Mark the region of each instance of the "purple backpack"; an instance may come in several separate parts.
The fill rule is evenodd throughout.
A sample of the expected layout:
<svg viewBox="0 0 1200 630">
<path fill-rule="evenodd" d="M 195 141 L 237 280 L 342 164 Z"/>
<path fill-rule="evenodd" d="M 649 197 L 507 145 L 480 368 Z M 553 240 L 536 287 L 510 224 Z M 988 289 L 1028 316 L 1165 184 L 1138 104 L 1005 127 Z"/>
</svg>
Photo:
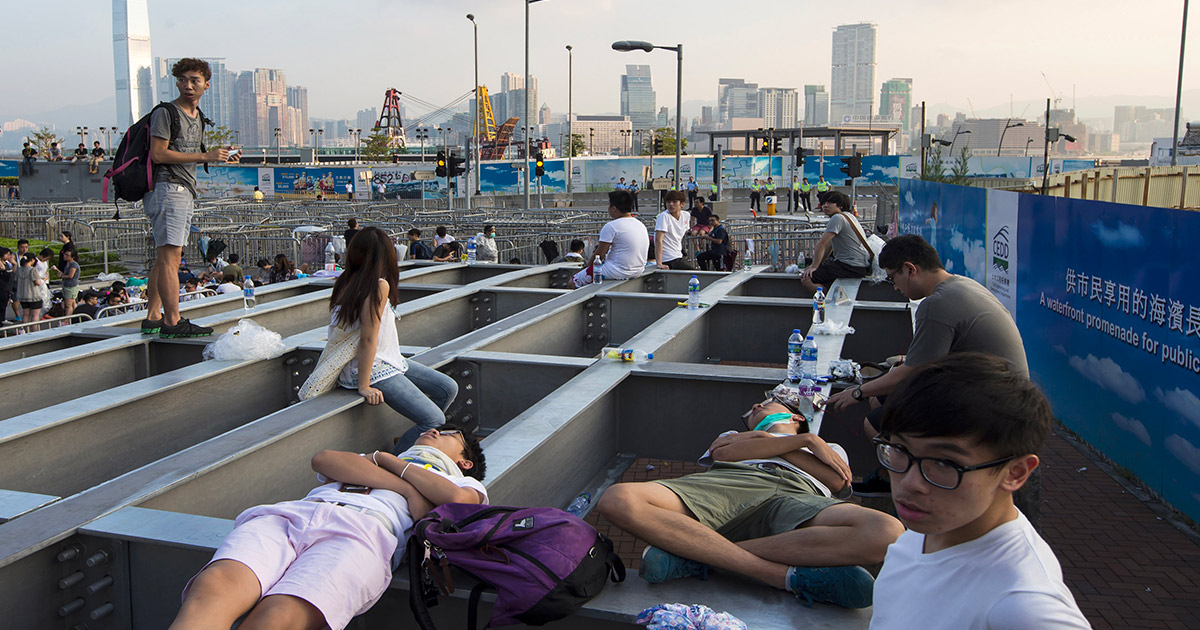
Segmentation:
<svg viewBox="0 0 1200 630">
<path fill-rule="evenodd" d="M 436 507 L 414 525 L 408 548 L 410 603 L 421 630 L 435 629 L 427 607 L 436 605 L 439 590 L 448 596 L 454 589 L 448 567 L 455 566 L 480 580 L 471 592 L 468 607 L 468 628 L 477 630 L 478 604 L 483 589 L 490 586 L 498 592 L 488 627 L 519 624 L 540 625 L 568 616 L 601 591 L 610 577 L 615 583 L 625 580 L 625 569 L 610 541 L 582 519 L 561 510 L 545 507 L 527 508 L 450 503 Z"/>
</svg>

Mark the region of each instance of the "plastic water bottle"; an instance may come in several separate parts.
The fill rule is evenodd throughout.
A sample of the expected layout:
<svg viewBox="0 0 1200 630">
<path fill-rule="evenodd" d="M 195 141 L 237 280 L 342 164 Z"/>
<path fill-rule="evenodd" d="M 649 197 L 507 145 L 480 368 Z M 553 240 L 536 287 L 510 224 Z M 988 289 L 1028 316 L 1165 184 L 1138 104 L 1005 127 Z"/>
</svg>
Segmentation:
<svg viewBox="0 0 1200 630">
<path fill-rule="evenodd" d="M 788 340 L 788 350 L 787 377 L 790 382 L 799 382 L 802 377 L 802 350 L 804 339 L 799 329 L 795 329 Z"/>
<path fill-rule="evenodd" d="M 806 267 L 806 257 L 805 252 L 801 251 L 798 257 L 798 268 L 800 272 L 803 272 Z"/>
<path fill-rule="evenodd" d="M 578 517 L 582 518 L 590 505 L 591 497 L 590 493 L 585 492 L 580 494 L 571 502 L 566 511 Z"/>
<path fill-rule="evenodd" d="M 817 374 L 818 350 L 813 336 L 811 334 L 806 336 L 801 347 L 800 358 L 800 369 L 802 377 L 816 380 Z"/>
<path fill-rule="evenodd" d="M 814 408 L 812 404 L 813 397 L 819 390 L 818 384 L 807 375 L 804 375 L 800 381 L 798 388 L 798 392 L 801 402 L 798 410 L 802 416 L 809 420 L 813 419 Z"/>
<path fill-rule="evenodd" d="M 813 297 L 813 317 L 812 322 L 815 326 L 825 322 L 825 295 L 821 287 L 819 285 Z"/>
<path fill-rule="evenodd" d="M 688 289 L 687 310 L 697 310 L 700 304 L 699 299 L 700 284 L 697 276 L 693 275 L 688 283 Z"/>
<path fill-rule="evenodd" d="M 477 260 L 477 251 L 475 239 L 476 238 L 472 237 L 468 240 L 467 247 L 467 264 L 475 264 Z"/>
<path fill-rule="evenodd" d="M 335 254 L 333 242 L 331 240 L 324 250 L 324 270 L 328 272 L 333 272 L 335 269 Z"/>
<path fill-rule="evenodd" d="M 254 282 L 250 279 L 245 277 L 243 285 L 243 299 L 244 309 L 249 310 L 253 308 L 256 303 Z"/>
<path fill-rule="evenodd" d="M 600 270 L 601 263 L 599 255 L 594 257 L 593 266 L 593 283 L 598 285 L 603 283 L 603 275 Z"/>
</svg>

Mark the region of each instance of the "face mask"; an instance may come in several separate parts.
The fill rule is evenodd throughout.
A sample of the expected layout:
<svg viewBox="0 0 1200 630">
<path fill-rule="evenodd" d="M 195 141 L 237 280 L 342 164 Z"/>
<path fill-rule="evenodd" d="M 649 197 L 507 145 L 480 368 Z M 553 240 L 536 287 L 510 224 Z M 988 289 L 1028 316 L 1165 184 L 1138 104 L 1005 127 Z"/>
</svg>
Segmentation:
<svg viewBox="0 0 1200 630">
<path fill-rule="evenodd" d="M 753 430 L 756 431 L 765 431 L 775 424 L 792 423 L 792 414 L 788 413 L 775 413 L 773 414 L 769 414 L 760 421 Z"/>
<path fill-rule="evenodd" d="M 489 234 L 489 238 L 493 238 L 497 235 L 493 232 Z"/>
</svg>

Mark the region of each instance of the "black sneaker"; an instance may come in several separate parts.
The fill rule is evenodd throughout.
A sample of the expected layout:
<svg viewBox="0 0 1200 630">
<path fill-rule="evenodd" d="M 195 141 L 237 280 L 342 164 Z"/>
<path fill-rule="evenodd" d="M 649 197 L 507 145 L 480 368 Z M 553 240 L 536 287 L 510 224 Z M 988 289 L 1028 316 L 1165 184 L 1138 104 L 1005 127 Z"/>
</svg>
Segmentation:
<svg viewBox="0 0 1200 630">
<path fill-rule="evenodd" d="M 149 335 L 158 334 L 163 326 L 163 319 L 153 320 L 147 318 L 142 320 L 140 327 L 141 327 L 141 334 Z"/>
<path fill-rule="evenodd" d="M 159 334 L 160 338 L 166 339 L 171 338 L 185 338 L 209 336 L 213 334 L 213 328 L 200 326 L 193 324 L 185 318 L 181 318 L 179 322 L 174 326 L 162 325 Z"/>
<path fill-rule="evenodd" d="M 862 482 L 856 482 L 852 484 L 854 494 L 861 497 L 882 497 L 891 495 L 891 485 L 889 480 L 883 477 L 877 469 L 866 476 Z"/>
</svg>

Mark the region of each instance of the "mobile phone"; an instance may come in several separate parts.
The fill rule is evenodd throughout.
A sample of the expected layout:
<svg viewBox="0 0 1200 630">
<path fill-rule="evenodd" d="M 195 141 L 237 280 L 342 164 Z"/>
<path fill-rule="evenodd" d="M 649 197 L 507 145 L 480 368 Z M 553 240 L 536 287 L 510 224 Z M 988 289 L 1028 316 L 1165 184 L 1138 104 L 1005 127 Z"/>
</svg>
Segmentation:
<svg viewBox="0 0 1200 630">
<path fill-rule="evenodd" d="M 370 486 L 343 483 L 339 489 L 340 492 L 350 493 L 369 494 L 371 490 Z"/>
<path fill-rule="evenodd" d="M 812 402 L 814 409 L 819 411 L 824 409 L 826 401 L 826 397 L 818 392 L 813 394 Z"/>
<path fill-rule="evenodd" d="M 238 149 L 234 149 L 229 152 L 229 157 L 233 157 L 238 154 L 240 153 L 241 149 L 237 148 Z"/>
</svg>

